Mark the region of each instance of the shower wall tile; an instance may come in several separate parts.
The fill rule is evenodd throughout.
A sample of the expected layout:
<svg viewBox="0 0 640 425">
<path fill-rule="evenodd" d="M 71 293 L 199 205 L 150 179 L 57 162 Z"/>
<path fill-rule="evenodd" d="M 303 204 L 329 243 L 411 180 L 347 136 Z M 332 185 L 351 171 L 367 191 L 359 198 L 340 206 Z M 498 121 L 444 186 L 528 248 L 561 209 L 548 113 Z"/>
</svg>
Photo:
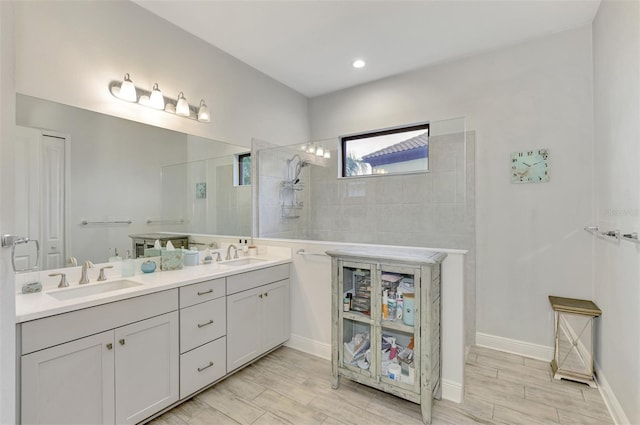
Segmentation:
<svg viewBox="0 0 640 425">
<path fill-rule="evenodd" d="M 437 204 L 446 203 L 454 203 L 456 200 L 456 171 L 445 171 L 441 172 L 432 172 L 433 184 L 433 202 Z"/>
<path fill-rule="evenodd" d="M 405 204 L 427 204 L 432 202 L 433 190 L 433 178 L 432 173 L 421 173 L 409 175 L 403 178 L 403 191 L 402 202 Z"/>
<path fill-rule="evenodd" d="M 379 204 L 393 204 L 395 205 L 402 204 L 403 200 L 403 176 L 386 176 L 382 177 L 370 177 L 371 179 L 375 179 L 375 190 L 376 202 Z"/>
</svg>

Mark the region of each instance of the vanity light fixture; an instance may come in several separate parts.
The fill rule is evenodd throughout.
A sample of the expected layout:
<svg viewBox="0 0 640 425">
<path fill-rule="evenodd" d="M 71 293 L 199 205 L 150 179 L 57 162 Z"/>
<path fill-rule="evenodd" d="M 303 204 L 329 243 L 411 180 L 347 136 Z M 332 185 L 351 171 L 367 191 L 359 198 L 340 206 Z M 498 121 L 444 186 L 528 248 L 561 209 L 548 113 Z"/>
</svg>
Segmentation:
<svg viewBox="0 0 640 425">
<path fill-rule="evenodd" d="M 330 151 L 328 149 L 326 150 L 325 151 L 323 157 L 326 159 L 330 159 L 331 157 Z"/>
<path fill-rule="evenodd" d="M 119 89 L 119 98 L 126 101 L 133 102 L 137 102 L 137 96 L 136 89 L 130 78 L 129 74 L 126 73 L 123 81 Z"/>
<path fill-rule="evenodd" d="M 316 153 L 315 151 L 316 156 L 321 157 L 325 156 L 324 155 L 324 148 L 322 146 L 318 146 L 316 149 Z"/>
<path fill-rule="evenodd" d="M 165 97 L 159 87 L 158 83 L 154 84 L 152 90 L 148 91 L 135 86 L 131 80 L 130 76 L 127 72 L 122 81 L 112 81 L 109 85 L 109 89 L 112 95 L 117 98 L 128 102 L 135 103 L 158 110 L 162 110 L 170 114 L 184 117 L 202 122 L 211 122 L 210 112 L 203 98 L 198 108 L 189 104 L 182 91 L 180 92 L 177 100 Z"/>
<path fill-rule="evenodd" d="M 179 92 L 178 99 L 176 105 L 176 115 L 185 116 L 185 117 L 190 115 L 190 110 L 189 105 L 185 97 L 184 96 L 183 92 Z"/>
<path fill-rule="evenodd" d="M 165 106 L 164 98 L 161 91 L 158 86 L 158 83 L 155 83 L 152 90 L 151 94 L 149 98 L 149 106 L 155 109 L 164 110 Z"/>
<path fill-rule="evenodd" d="M 198 111 L 198 115 L 197 117 L 198 121 L 206 122 L 210 122 L 210 115 L 209 110 L 204 100 L 205 99 L 201 99 L 200 105 Z"/>
</svg>

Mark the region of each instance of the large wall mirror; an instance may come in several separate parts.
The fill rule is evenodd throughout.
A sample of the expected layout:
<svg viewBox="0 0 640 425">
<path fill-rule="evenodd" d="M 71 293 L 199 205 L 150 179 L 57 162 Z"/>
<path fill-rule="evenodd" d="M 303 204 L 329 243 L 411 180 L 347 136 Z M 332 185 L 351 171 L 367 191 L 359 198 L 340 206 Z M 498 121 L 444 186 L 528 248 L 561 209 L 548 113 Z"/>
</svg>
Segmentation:
<svg viewBox="0 0 640 425">
<path fill-rule="evenodd" d="M 239 186 L 233 176 L 237 155 L 248 152 L 249 148 L 201 138 L 19 94 L 16 109 L 17 136 L 15 145 L 16 167 L 16 233 L 40 240 L 41 252 L 39 269 L 48 269 L 66 266 L 71 255 L 80 261 L 106 262 L 116 249 L 121 256 L 133 248 L 131 234 L 166 232 L 200 233 L 218 235 L 251 236 L 251 186 Z M 35 244 L 25 244 L 18 255 L 19 269 L 30 269 L 35 263 Z"/>
</svg>

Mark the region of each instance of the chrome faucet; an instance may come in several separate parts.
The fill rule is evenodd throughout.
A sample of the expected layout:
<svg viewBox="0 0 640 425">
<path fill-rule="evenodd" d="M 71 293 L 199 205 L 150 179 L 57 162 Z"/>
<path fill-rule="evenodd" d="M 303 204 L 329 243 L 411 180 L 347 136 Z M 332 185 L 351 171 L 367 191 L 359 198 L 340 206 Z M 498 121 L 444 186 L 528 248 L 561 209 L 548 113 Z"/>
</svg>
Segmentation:
<svg viewBox="0 0 640 425">
<path fill-rule="evenodd" d="M 83 263 L 82 270 L 82 274 L 80 279 L 79 284 L 85 284 L 90 282 L 89 278 L 88 277 L 88 271 L 87 273 L 88 268 L 93 268 L 94 266 L 92 262 L 88 260 L 87 260 Z"/>
<path fill-rule="evenodd" d="M 237 254 L 238 249 L 237 248 L 234 244 L 230 244 L 228 247 L 227 252 L 225 259 L 226 260 L 231 260 L 230 251 L 232 247 L 235 250 L 234 257 L 232 258 L 237 259 L 238 257 L 238 252 Z"/>
</svg>

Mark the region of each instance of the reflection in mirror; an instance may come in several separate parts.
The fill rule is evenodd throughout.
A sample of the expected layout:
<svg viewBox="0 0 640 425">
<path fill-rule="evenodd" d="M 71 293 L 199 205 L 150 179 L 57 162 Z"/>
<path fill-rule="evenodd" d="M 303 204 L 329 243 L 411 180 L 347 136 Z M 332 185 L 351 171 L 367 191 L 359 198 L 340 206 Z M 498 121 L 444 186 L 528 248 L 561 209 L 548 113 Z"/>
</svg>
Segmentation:
<svg viewBox="0 0 640 425">
<path fill-rule="evenodd" d="M 65 267 L 70 257 L 75 257 L 79 265 L 83 261 L 106 262 L 116 249 L 121 257 L 132 248 L 131 234 L 170 232 L 250 236 L 250 195 L 246 197 L 247 188 L 235 188 L 232 173 L 236 154 L 248 152 L 248 148 L 205 139 L 23 95 L 17 94 L 16 110 L 17 135 L 16 140 L 16 233 L 41 241 L 41 269 Z M 34 264 L 35 254 L 28 251 L 31 247 L 25 245 L 25 252 L 17 253 L 24 265 Z M 203 186 L 196 183 L 206 183 L 206 197 L 200 197 Z M 237 208 L 245 208 L 247 213 L 237 214 Z M 170 190 L 164 190 L 171 180 L 174 184 Z M 242 222 L 234 222 L 237 216 L 242 216 Z"/>
<path fill-rule="evenodd" d="M 267 147 L 257 151 L 259 166 L 257 179 L 259 198 L 257 209 L 259 237 L 362 243 L 424 247 L 463 248 L 472 249 L 474 245 L 474 153 L 474 133 L 466 131 L 464 118 L 429 123 L 429 171 L 404 174 L 385 174 L 339 178 L 339 138 L 285 147 Z M 323 157 L 317 155 L 318 147 L 322 147 Z M 315 153 L 309 153 L 309 146 L 315 146 Z M 299 179 L 291 180 L 292 171 Z M 328 149 L 330 158 L 323 158 Z"/>
</svg>

